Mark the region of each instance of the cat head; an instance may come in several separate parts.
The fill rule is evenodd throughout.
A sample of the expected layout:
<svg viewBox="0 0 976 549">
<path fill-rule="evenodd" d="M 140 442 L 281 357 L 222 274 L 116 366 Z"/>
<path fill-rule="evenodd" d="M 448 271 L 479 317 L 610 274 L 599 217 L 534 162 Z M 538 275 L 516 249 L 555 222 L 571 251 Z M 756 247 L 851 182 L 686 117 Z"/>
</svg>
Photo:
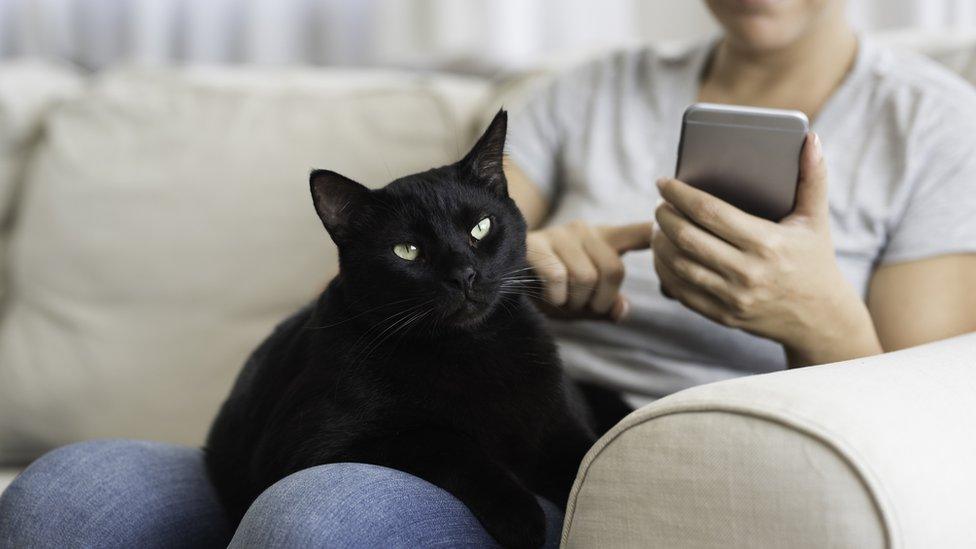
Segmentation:
<svg viewBox="0 0 976 549">
<path fill-rule="evenodd" d="M 525 258 L 526 222 L 509 196 L 502 163 L 508 115 L 501 110 L 468 154 L 456 163 L 398 179 L 375 191 L 329 170 L 313 170 L 309 181 L 316 212 L 339 249 L 340 274 L 351 304 L 375 321 L 390 317 L 395 321 L 448 328 L 471 329 L 478 327 L 530 275 Z"/>
</svg>

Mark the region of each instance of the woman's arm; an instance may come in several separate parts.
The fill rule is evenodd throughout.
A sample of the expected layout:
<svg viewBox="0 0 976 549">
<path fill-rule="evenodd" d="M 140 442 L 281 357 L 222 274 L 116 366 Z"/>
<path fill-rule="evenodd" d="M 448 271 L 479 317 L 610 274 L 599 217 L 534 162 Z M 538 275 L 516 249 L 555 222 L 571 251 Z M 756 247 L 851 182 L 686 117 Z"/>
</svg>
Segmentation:
<svg viewBox="0 0 976 549">
<path fill-rule="evenodd" d="M 509 194 L 521 211 L 526 220 L 529 230 L 538 228 L 547 215 L 549 207 L 548 201 L 536 184 L 532 182 L 520 167 L 507 157 L 504 160 L 504 170 L 508 185 Z"/>
<path fill-rule="evenodd" d="M 876 270 L 870 282 L 867 304 L 877 330 L 878 336 L 886 352 L 970 332 L 976 331 L 976 254 L 957 254 L 883 266 Z"/>
</svg>

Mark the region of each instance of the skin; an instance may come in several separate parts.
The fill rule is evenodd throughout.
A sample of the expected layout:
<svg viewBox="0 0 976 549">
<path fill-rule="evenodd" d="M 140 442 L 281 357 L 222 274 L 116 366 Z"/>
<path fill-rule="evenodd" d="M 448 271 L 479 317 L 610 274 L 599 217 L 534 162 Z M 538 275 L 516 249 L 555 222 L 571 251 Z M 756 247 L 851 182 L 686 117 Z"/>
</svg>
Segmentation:
<svg viewBox="0 0 976 549">
<path fill-rule="evenodd" d="M 627 300 L 619 291 L 625 273 L 619 257 L 630 250 L 654 248 L 654 265 L 665 295 L 713 321 L 781 343 L 791 367 L 826 363 L 872 355 L 976 331 L 976 254 L 957 254 L 882 266 L 871 275 L 866 302 L 840 274 L 831 237 L 827 204 L 829 183 L 819 138 L 811 132 L 803 148 L 796 211 L 777 224 L 749 215 L 680 181 L 666 177 L 658 181 L 662 200 L 653 212 L 654 222 L 612 227 L 598 227 L 579 222 L 559 226 L 539 227 L 550 209 L 546 199 L 516 164 L 505 165 L 510 191 L 533 230 L 526 235 L 529 259 L 544 282 L 547 313 L 559 317 L 620 320 L 627 315 Z M 706 0 L 708 6 L 725 31 L 700 85 L 698 100 L 802 110 L 812 121 L 852 66 L 857 50 L 856 37 L 845 18 L 845 0 Z"/>
</svg>

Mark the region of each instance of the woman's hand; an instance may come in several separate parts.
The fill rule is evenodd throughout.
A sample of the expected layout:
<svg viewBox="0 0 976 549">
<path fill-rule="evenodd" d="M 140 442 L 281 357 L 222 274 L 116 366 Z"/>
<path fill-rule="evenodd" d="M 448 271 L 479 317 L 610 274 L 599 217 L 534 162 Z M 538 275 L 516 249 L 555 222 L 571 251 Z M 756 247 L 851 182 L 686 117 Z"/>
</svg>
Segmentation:
<svg viewBox="0 0 976 549">
<path fill-rule="evenodd" d="M 625 273 L 621 256 L 624 252 L 650 248 L 651 222 L 618 226 L 592 226 L 579 221 L 530 232 L 527 237 L 527 252 L 529 263 L 543 283 L 540 307 L 546 314 L 561 318 L 576 318 L 620 320 L 627 314 L 629 303 L 619 292 Z"/>
<path fill-rule="evenodd" d="M 658 224 L 653 238 L 654 262 L 665 295 L 716 322 L 780 342 L 785 348 L 791 366 L 825 363 L 879 353 L 881 349 L 869 312 L 855 289 L 845 280 L 837 265 L 829 228 L 826 171 L 818 136 L 810 133 L 801 154 L 801 171 L 794 212 L 778 223 L 752 216 L 706 193 L 671 178 L 657 181 L 663 201 L 654 213 Z"/>
</svg>

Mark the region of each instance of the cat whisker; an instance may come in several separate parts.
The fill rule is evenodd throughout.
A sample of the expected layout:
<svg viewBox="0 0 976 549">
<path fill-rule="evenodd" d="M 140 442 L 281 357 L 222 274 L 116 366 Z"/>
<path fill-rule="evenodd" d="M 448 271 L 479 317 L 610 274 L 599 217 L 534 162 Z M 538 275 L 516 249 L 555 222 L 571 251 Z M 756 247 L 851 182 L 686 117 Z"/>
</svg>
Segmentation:
<svg viewBox="0 0 976 549">
<path fill-rule="evenodd" d="M 386 303 L 360 312 L 352 316 L 340 321 L 327 324 L 321 326 L 317 326 L 306 328 L 312 330 L 325 329 L 340 325 L 352 320 L 358 318 L 371 312 L 414 300 L 420 299 L 424 296 L 417 296 Z"/>
<path fill-rule="evenodd" d="M 564 305 L 558 305 L 540 290 L 534 291 L 530 288 L 522 290 L 522 294 L 531 297 L 544 300 L 551 305 L 555 307 L 561 307 Z M 569 295 L 573 297 L 589 297 L 594 294 L 588 293 L 570 291 Z"/>
<path fill-rule="evenodd" d="M 506 272 L 507 273 L 502 273 L 502 277 L 513 274 L 525 271 L 531 270 L 535 268 L 534 266 L 528 266 L 526 267 L 525 267 Z"/>
<path fill-rule="evenodd" d="M 571 295 L 588 295 L 598 287 L 595 285 L 589 285 L 574 283 L 572 288 L 568 290 Z M 502 284 L 509 283 L 516 285 L 520 284 L 524 285 L 528 282 L 533 282 L 531 281 L 506 281 Z M 536 281 L 539 285 L 543 285 L 542 280 Z M 577 290 L 585 290 L 582 292 Z"/>
<path fill-rule="evenodd" d="M 535 277 L 520 277 L 518 278 L 508 278 L 500 280 L 500 284 L 516 284 L 535 283 L 542 284 L 541 280 Z"/>
<path fill-rule="evenodd" d="M 501 282 L 500 286 L 518 286 L 522 287 L 527 286 L 537 286 L 541 288 L 544 287 L 544 283 L 540 280 L 536 279 L 530 279 L 528 280 L 509 280 Z"/>
<path fill-rule="evenodd" d="M 396 319 L 391 322 L 369 341 L 352 362 L 357 365 L 361 360 L 365 360 L 368 356 L 388 338 L 387 334 L 396 332 L 398 326 L 409 324 L 411 320 L 421 313 L 416 310 L 435 301 L 434 297 L 424 302 L 409 308 L 398 314 Z"/>
<path fill-rule="evenodd" d="M 413 317 L 406 323 L 400 327 L 392 334 L 389 337 L 398 332 L 401 334 L 400 341 L 408 333 L 410 329 L 420 324 L 424 319 L 429 317 L 434 311 L 433 307 L 419 313 Z"/>
<path fill-rule="evenodd" d="M 367 360 L 369 356 L 384 344 L 388 340 L 399 332 L 406 330 L 409 326 L 433 311 L 433 307 L 424 311 L 415 312 L 407 317 L 399 320 L 385 330 L 376 338 L 379 340 L 372 344 L 355 359 L 354 363 Z M 430 300 L 428 303 L 434 301 Z"/>
<path fill-rule="evenodd" d="M 544 295 L 540 293 L 536 293 L 528 291 L 522 290 L 514 290 L 502 291 L 503 294 L 512 295 L 523 296 L 542 301 L 552 306 L 556 307 L 558 306 Z"/>
<path fill-rule="evenodd" d="M 514 286 L 510 288 L 509 293 L 515 293 L 546 302 L 546 303 L 555 307 L 559 307 L 560 306 L 547 297 L 542 289 L 523 286 Z M 584 293 L 578 293 L 571 291 L 568 293 L 572 296 L 590 297 L 590 292 Z"/>
<path fill-rule="evenodd" d="M 518 278 L 522 277 L 537 278 L 537 275 L 533 272 L 527 272 L 525 271 L 519 272 L 515 272 L 507 273 L 498 277 L 500 279 Z"/>
<path fill-rule="evenodd" d="M 422 303 L 416 304 L 398 312 L 393 314 L 378 322 L 363 333 L 352 346 L 353 349 L 357 348 L 361 342 L 369 338 L 369 342 L 364 345 L 364 348 L 368 347 L 387 330 L 401 320 L 405 318 L 418 309 L 433 302 L 435 298 L 431 298 Z M 379 335 L 374 335 L 378 331 Z"/>
<path fill-rule="evenodd" d="M 555 260 L 545 263 L 538 265 L 532 265 L 504 273 L 502 276 L 515 273 L 534 269 L 562 263 L 557 257 Z"/>
</svg>

